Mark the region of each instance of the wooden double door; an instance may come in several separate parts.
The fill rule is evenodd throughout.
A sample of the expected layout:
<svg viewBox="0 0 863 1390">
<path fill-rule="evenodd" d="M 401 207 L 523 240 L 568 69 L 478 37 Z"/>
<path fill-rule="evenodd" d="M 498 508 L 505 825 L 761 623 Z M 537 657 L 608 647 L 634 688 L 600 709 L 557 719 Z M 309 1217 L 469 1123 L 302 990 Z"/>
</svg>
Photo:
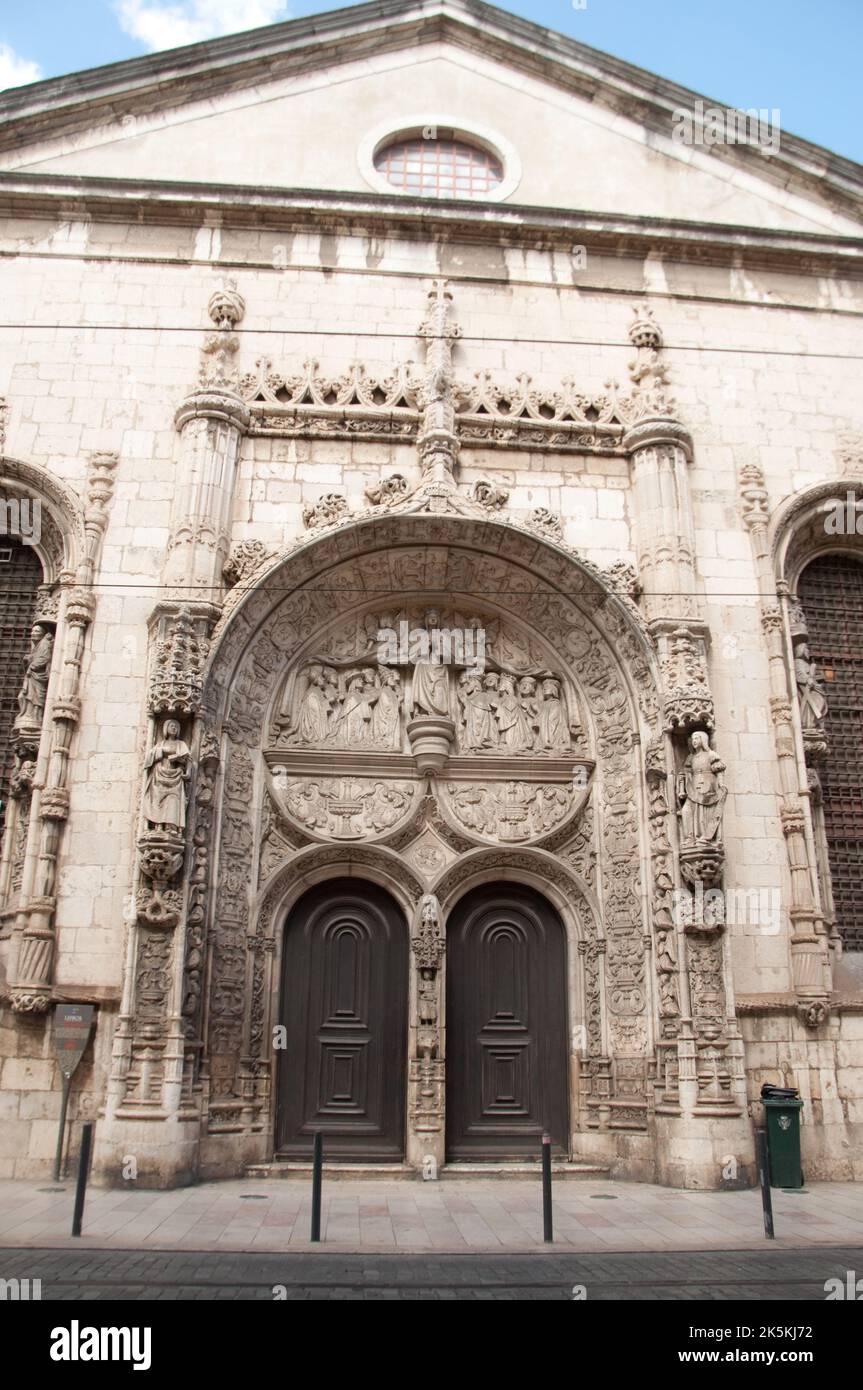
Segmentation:
<svg viewBox="0 0 863 1390">
<path fill-rule="evenodd" d="M 409 932 L 401 909 L 382 888 L 357 878 L 326 882 L 307 892 L 292 911 L 286 926 L 282 994 L 286 1042 L 279 1068 L 276 1150 L 287 1157 L 309 1156 L 317 1129 L 322 1133 L 328 1159 L 398 1161 L 404 1157 L 408 1042 Z M 542 896 L 519 885 L 498 884 L 475 889 L 459 902 L 447 922 L 446 1059 L 446 1152 L 449 1160 L 539 1157 L 541 1135 L 548 1131 L 557 1150 L 567 1151 L 569 1126 L 565 934 L 559 916 Z"/>
</svg>

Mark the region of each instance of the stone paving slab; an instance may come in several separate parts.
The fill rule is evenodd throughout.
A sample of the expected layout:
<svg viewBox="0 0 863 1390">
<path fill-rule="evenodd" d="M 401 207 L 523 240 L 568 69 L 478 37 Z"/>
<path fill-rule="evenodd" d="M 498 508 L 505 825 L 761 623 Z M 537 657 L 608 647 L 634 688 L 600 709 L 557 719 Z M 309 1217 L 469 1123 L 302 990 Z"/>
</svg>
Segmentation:
<svg viewBox="0 0 863 1390">
<path fill-rule="evenodd" d="M 87 1194 L 82 1237 L 76 1241 L 70 1234 L 75 1185 L 0 1181 L 0 1247 L 136 1248 L 143 1250 L 301 1251 L 309 1248 L 311 1197 L 309 1181 L 279 1179 L 202 1184 L 169 1192 L 91 1188 Z M 514 1252 L 543 1249 L 540 1184 L 530 1188 L 523 1180 L 477 1179 L 437 1182 L 323 1182 L 322 1241 L 332 1251 Z M 554 1190 L 555 1247 L 577 1251 L 660 1251 L 764 1248 L 760 1192 L 702 1192 L 603 1180 L 558 1184 Z M 777 1246 L 863 1245 L 863 1184 L 821 1183 L 799 1192 L 773 1191 Z"/>
</svg>

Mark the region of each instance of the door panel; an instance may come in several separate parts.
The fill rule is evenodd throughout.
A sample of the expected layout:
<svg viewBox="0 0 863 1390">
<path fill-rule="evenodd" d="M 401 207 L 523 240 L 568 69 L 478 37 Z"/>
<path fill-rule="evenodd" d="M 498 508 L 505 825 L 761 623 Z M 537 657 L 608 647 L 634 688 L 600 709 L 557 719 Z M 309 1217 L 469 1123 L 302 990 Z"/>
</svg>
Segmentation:
<svg viewBox="0 0 863 1390">
<path fill-rule="evenodd" d="M 449 1159 L 539 1156 L 542 1132 L 549 1132 L 556 1147 L 568 1151 L 568 1092 L 565 931 L 557 914 L 541 896 L 524 887 L 492 885 L 471 892 L 456 906 L 447 927 L 447 1151 Z"/>
<path fill-rule="evenodd" d="M 303 897 L 291 913 L 286 928 L 282 1000 L 288 1042 L 280 1064 L 277 1150 L 289 1156 L 310 1154 L 315 1130 L 323 1132 L 325 1157 L 399 1159 L 403 1158 L 408 975 L 408 934 L 399 909 L 384 891 L 360 880 L 339 880 L 319 886 Z"/>
</svg>

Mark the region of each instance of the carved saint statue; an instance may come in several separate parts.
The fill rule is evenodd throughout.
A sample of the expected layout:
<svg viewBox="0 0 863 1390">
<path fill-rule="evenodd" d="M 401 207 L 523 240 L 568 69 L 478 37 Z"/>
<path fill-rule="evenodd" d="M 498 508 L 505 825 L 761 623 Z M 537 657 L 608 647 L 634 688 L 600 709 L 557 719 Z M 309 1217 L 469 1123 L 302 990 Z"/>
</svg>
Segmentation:
<svg viewBox="0 0 863 1390">
<path fill-rule="evenodd" d="M 372 735 L 374 744 L 383 748 L 399 750 L 401 746 L 401 724 L 400 720 L 401 698 L 401 682 L 399 672 L 393 669 L 385 669 L 382 674 L 382 681 L 372 716 Z"/>
<path fill-rule="evenodd" d="M 297 726 L 299 739 L 304 743 L 314 744 L 323 742 L 327 738 L 330 709 L 330 702 L 327 696 L 324 670 L 320 665 L 314 664 L 308 670 L 308 684 L 301 702 Z"/>
<path fill-rule="evenodd" d="M 432 716 L 450 718 L 449 686 L 447 668 L 438 660 L 433 660 L 431 654 L 428 658 L 420 656 L 416 661 L 413 668 L 409 717 Z M 429 610 L 425 616 L 425 625 L 428 632 L 440 626 L 440 617 L 437 610 Z"/>
<path fill-rule="evenodd" d="M 697 730 L 689 739 L 690 753 L 677 780 L 677 794 L 683 847 L 704 846 L 719 846 L 722 842 L 722 819 L 727 790 L 719 776 L 725 769 L 725 764 L 710 748 L 707 733 Z"/>
<path fill-rule="evenodd" d="M 811 658 L 808 645 L 803 643 L 796 648 L 794 664 L 802 727 L 805 730 L 821 730 L 828 708 L 828 704 L 819 678 L 817 665 Z"/>
<path fill-rule="evenodd" d="M 18 697 L 19 714 L 15 724 L 37 726 L 41 725 L 45 709 L 53 649 L 54 635 L 47 626 L 38 623 L 32 628 L 30 653 L 23 683 Z"/>
<path fill-rule="evenodd" d="M 497 728 L 494 719 L 494 711 L 497 705 L 497 675 L 489 671 L 484 679 L 476 670 L 465 670 L 459 678 L 458 697 L 462 712 L 463 736 L 463 747 L 470 749 L 494 748 L 498 743 Z"/>
<path fill-rule="evenodd" d="M 561 692 L 560 682 L 549 675 L 542 679 L 540 690 L 542 701 L 539 712 L 539 746 L 544 749 L 559 749 L 568 750 L 570 746 L 570 737 Z"/>
<path fill-rule="evenodd" d="M 343 732 L 344 741 L 348 747 L 359 747 L 368 741 L 371 729 L 373 708 L 379 696 L 379 689 L 375 684 L 373 673 L 368 669 L 356 669 L 349 672 L 346 677 L 347 687 L 342 710 Z"/>
<path fill-rule="evenodd" d="M 501 674 L 499 681 L 499 692 L 497 716 L 501 745 L 513 752 L 523 751 L 532 747 L 533 733 L 526 713 L 515 692 L 515 678 L 507 674 Z"/>
<path fill-rule="evenodd" d="M 187 783 L 190 775 L 190 749 L 180 737 L 180 725 L 175 719 L 168 719 L 164 722 L 162 739 L 150 750 L 145 763 L 145 784 L 143 806 L 144 818 L 155 828 L 181 831 L 185 828 Z"/>
</svg>

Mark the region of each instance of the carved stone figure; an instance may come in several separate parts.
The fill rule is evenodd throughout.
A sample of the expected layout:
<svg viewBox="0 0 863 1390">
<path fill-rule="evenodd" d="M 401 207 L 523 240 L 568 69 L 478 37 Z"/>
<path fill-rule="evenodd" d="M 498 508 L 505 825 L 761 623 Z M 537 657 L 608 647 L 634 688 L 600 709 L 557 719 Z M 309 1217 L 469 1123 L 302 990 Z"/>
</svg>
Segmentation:
<svg viewBox="0 0 863 1390">
<path fill-rule="evenodd" d="M 719 846 L 722 842 L 722 818 L 727 791 L 719 775 L 725 771 L 725 764 L 710 748 L 707 734 L 698 730 L 689 739 L 690 753 L 678 778 L 677 790 L 683 847 Z"/>
<path fill-rule="evenodd" d="M 362 746 L 370 740 L 373 707 L 378 699 L 379 691 L 375 686 L 373 673 L 367 669 L 359 669 L 348 672 L 347 678 L 347 689 L 342 709 L 342 726 L 344 742 L 350 747 Z"/>
<path fill-rule="evenodd" d="M 467 749 L 494 748 L 498 743 L 497 727 L 493 716 L 497 705 L 497 675 L 491 671 L 483 678 L 478 672 L 467 670 L 459 677 L 458 698 L 461 707 L 462 729 L 462 745 Z"/>
<path fill-rule="evenodd" d="M 326 740 L 329 730 L 330 701 L 327 696 L 324 671 L 320 665 L 312 665 L 307 672 L 308 685 L 301 699 L 297 725 L 298 737 L 302 743 L 320 743 Z"/>
<path fill-rule="evenodd" d="M 828 706 L 818 674 L 818 667 L 811 658 L 808 644 L 802 643 L 796 647 L 794 664 L 802 727 L 804 731 L 822 730 Z"/>
<path fill-rule="evenodd" d="M 538 716 L 538 738 L 539 746 L 544 749 L 569 749 L 570 739 L 559 681 L 547 674 L 542 680 L 540 691 L 542 698 Z"/>
<path fill-rule="evenodd" d="M 448 673 L 446 667 L 437 661 L 420 657 L 414 664 L 412 680 L 410 718 L 424 715 L 448 718 L 450 713 Z M 437 610 L 429 610 L 425 616 L 426 629 L 430 630 L 440 626 L 440 616 Z"/>
<path fill-rule="evenodd" d="M 507 674 L 501 674 L 499 681 L 499 693 L 497 709 L 497 722 L 502 746 L 513 752 L 529 751 L 533 742 L 533 732 L 526 713 L 515 692 L 515 678 Z"/>
<path fill-rule="evenodd" d="M 401 748 L 401 681 L 398 671 L 386 668 L 382 673 L 381 682 L 373 712 L 371 724 L 372 739 L 376 746 L 397 750 Z"/>
<path fill-rule="evenodd" d="M 16 720 L 16 726 L 40 726 L 44 715 L 54 642 L 54 633 L 43 624 L 35 624 L 32 630 L 31 648 L 24 679 L 18 698 L 19 715 Z"/>
<path fill-rule="evenodd" d="M 186 805 L 187 785 L 190 774 L 190 750 L 180 737 L 180 725 L 176 720 L 168 719 L 163 726 L 163 738 L 150 750 L 145 763 L 145 785 L 143 805 L 144 818 L 154 827 L 184 830 L 186 822 Z"/>
</svg>

